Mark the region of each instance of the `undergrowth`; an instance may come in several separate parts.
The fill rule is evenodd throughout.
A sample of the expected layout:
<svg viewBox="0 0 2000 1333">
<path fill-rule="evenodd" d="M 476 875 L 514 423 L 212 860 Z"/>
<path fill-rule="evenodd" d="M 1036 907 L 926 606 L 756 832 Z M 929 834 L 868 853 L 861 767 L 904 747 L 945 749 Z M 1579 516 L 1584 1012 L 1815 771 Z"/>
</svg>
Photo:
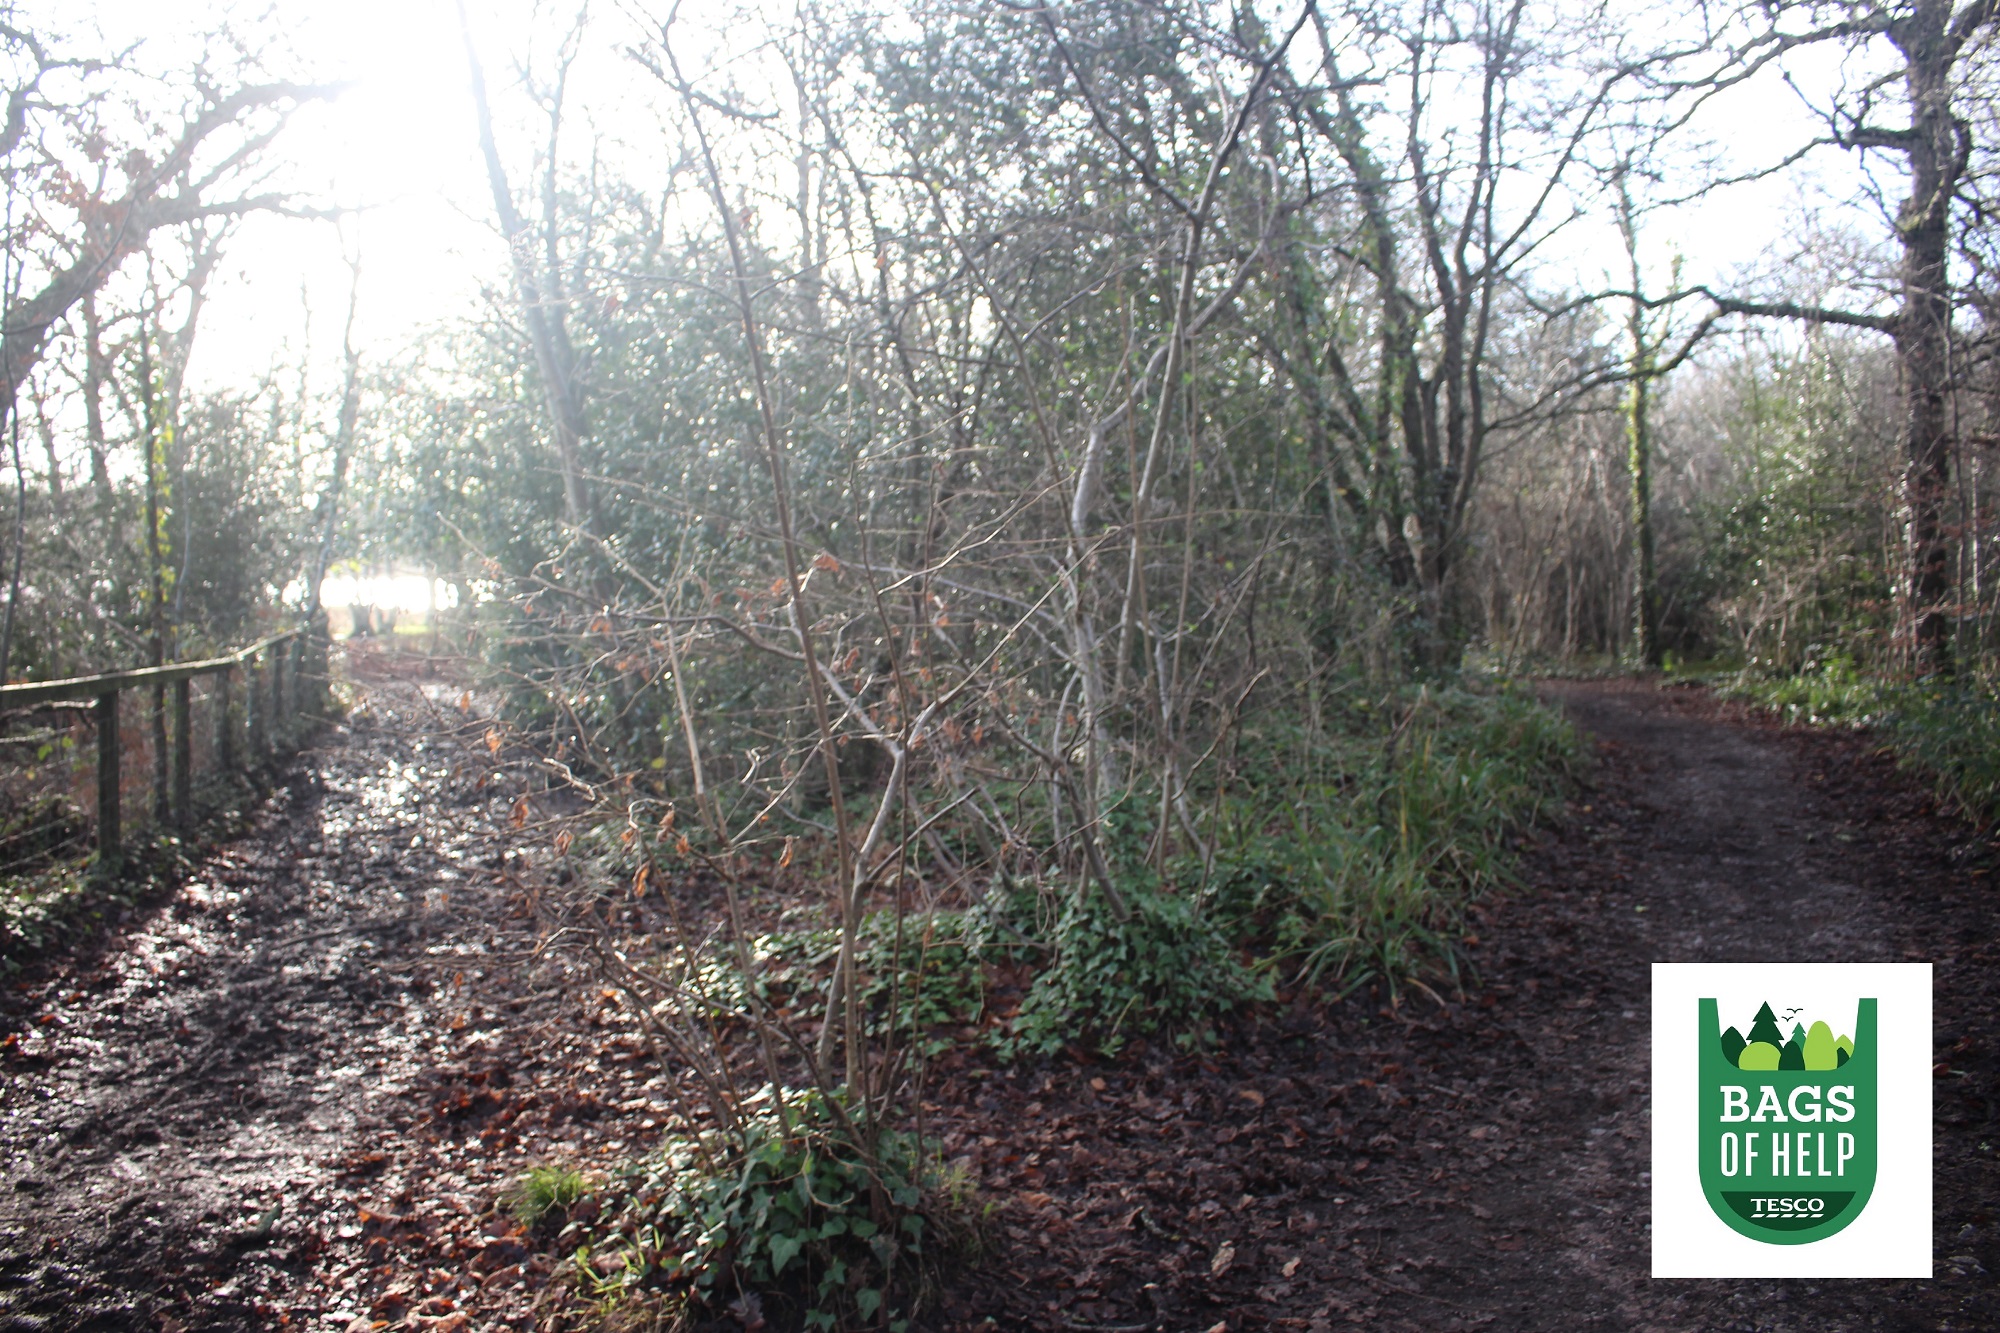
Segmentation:
<svg viewBox="0 0 2000 1333">
<path fill-rule="evenodd" d="M 1575 735 L 1556 715 L 1522 694 L 1451 686 L 1348 701 L 1314 721 L 1244 731 L 1176 821 L 1205 829 L 1202 840 L 1160 836 L 1158 792 L 1108 799 L 1096 836 L 1102 860 L 1087 873 L 1050 857 L 1033 870 L 975 884 L 953 911 L 870 914 L 859 928 L 858 996 L 867 1037 L 889 1060 L 983 1040 L 1001 1060 L 1041 1059 L 1075 1048 L 1116 1055 L 1142 1038 L 1188 1049 L 1212 1044 L 1227 1012 L 1295 988 L 1339 994 L 1369 982 L 1439 990 L 1461 982 L 1465 908 L 1508 876 L 1510 836 L 1564 794 L 1578 759 Z M 599 1207 L 576 1210 L 564 1233 L 581 1289 L 613 1325 L 695 1326 L 719 1318 L 777 1327 L 896 1327 L 918 1309 L 939 1263 L 973 1237 L 967 1192 L 893 1113 L 857 1128 L 838 1093 L 789 1093 L 786 1121 L 775 1106 L 727 1131 L 674 1139 L 596 1185 Z M 767 929 L 745 940 L 750 976 L 722 935 L 677 930 L 651 964 L 703 1021 L 728 1027 L 753 1012 L 792 1028 L 802 1051 L 826 1004 L 840 942 L 833 930 Z M 553 1176 L 523 1181 L 515 1206 L 547 1218 L 568 1207 Z M 620 837 L 608 881 L 636 870 L 645 844 Z"/>
<path fill-rule="evenodd" d="M 1266 780 L 1224 804 L 1222 847 L 1203 890 L 1236 935 L 1297 984 L 1332 985 L 1343 993 L 1373 980 L 1393 989 L 1406 982 L 1459 981 L 1464 911 L 1477 897 L 1500 884 L 1509 872 L 1508 836 L 1547 813 L 1570 787 L 1580 758 L 1575 733 L 1558 715 L 1522 694 L 1427 689 L 1357 722 L 1351 733 L 1329 744 L 1283 746 L 1290 760 L 1268 766 Z"/>
<path fill-rule="evenodd" d="M 1209 793 L 1216 838 L 1207 858 L 1185 853 L 1156 868 L 1145 857 L 1152 831 L 1132 819 L 1130 802 L 1106 819 L 1104 846 L 1130 914 L 1121 920 L 1104 894 L 1070 895 L 1039 936 L 1046 957 L 1001 1047 L 1008 1053 L 1050 1053 L 1074 1042 L 1115 1054 L 1131 1035 L 1167 1034 L 1183 1045 L 1207 1040 L 1214 1017 L 1243 1002 L 1271 998 L 1278 983 L 1348 991 L 1374 980 L 1389 988 L 1459 984 L 1465 909 L 1508 874 L 1507 836 L 1547 812 L 1569 787 L 1579 757 L 1574 731 L 1554 713 L 1519 693 L 1426 688 L 1353 709 L 1316 730 L 1270 728 L 1244 738 L 1257 754 L 1224 789 Z"/>
<path fill-rule="evenodd" d="M 1152 885 L 1128 885 L 1126 916 L 1121 920 L 1104 894 L 1069 895 L 1045 946 L 1049 962 L 1039 970 L 1011 1025 L 996 1040 L 1003 1054 L 1050 1054 L 1079 1042 L 1115 1056 L 1131 1034 L 1168 1033 L 1185 1045 L 1205 1039 L 1212 1017 L 1245 1001 L 1272 998 L 1270 979 L 1243 965 L 1220 925 L 1203 912 L 1198 896 L 1164 892 Z"/>
<path fill-rule="evenodd" d="M 1746 675 L 1725 688 L 1728 693 L 1771 710 L 1793 724 L 1870 728 L 1887 742 L 1905 766 L 1928 777 L 1942 799 L 1984 828 L 2000 818 L 2000 687 L 1984 678 L 1899 680 L 1862 672 L 1850 659 L 1836 658 L 1790 676 L 1763 678 Z"/>
<path fill-rule="evenodd" d="M 887 911 L 869 914 L 860 927 L 858 945 L 859 1000 L 869 1037 L 879 1039 L 893 1032 L 898 1043 L 914 1045 L 920 1055 L 935 1054 L 949 1042 L 937 1029 L 977 1021 L 985 1009 L 984 955 L 964 913 L 946 912 L 898 917 Z M 756 980 L 747 982 L 729 951 L 709 951 L 694 971 L 693 983 L 724 1012 L 740 1012 L 750 1006 L 752 985 L 760 1004 L 779 1011 L 815 1010 L 823 1002 L 840 945 L 838 930 L 770 930 L 746 941 Z"/>
<path fill-rule="evenodd" d="M 93 853 L 56 854 L 30 870 L 0 880 L 0 975 L 10 975 L 44 955 L 61 953 L 94 934 L 123 913 L 184 882 L 210 847 L 248 829 L 255 790 L 239 778 L 205 785 L 200 795 L 203 818 L 196 830 L 186 834 L 145 824 L 127 832 L 123 857 L 116 874 L 101 873 Z"/>
<path fill-rule="evenodd" d="M 590 1182 L 582 1172 L 572 1167 L 549 1164 L 531 1168 L 517 1184 L 507 1201 L 515 1217 L 529 1228 L 537 1227 L 554 1217 L 566 1213 L 589 1192 Z"/>
<path fill-rule="evenodd" d="M 1244 734 L 1237 770 L 1221 787 L 1201 794 L 1213 840 L 1204 852 L 1160 853 L 1152 804 L 1138 797 L 1109 802 L 1098 839 L 1118 902 L 1093 880 L 993 885 L 964 909 L 923 915 L 872 914 L 860 931 L 861 1000 L 870 1034 L 933 1056 L 978 1024 L 1005 1056 L 1047 1055 L 1074 1044 L 1114 1055 L 1135 1037 L 1162 1037 L 1184 1046 L 1207 1042 L 1218 1016 L 1246 1002 L 1270 999 L 1281 984 L 1346 992 L 1374 981 L 1390 990 L 1460 986 L 1465 909 L 1509 874 L 1509 837 L 1557 803 L 1573 781 L 1579 753 L 1574 733 L 1552 710 L 1509 690 L 1426 687 L 1350 706 L 1313 729 L 1273 726 Z M 767 1010 L 810 1018 L 822 1006 L 839 943 L 832 930 L 777 930 L 747 940 L 756 978 L 743 978 L 729 949 L 709 950 L 690 974 L 721 1011 L 742 1011 L 754 999 Z M 1022 965 L 1031 978 L 1017 1010 L 999 1021 L 987 1002 L 988 968 L 1003 961 Z"/>
<path fill-rule="evenodd" d="M 684 1326 L 725 1315 L 750 1326 L 901 1329 L 936 1285 L 941 1265 L 977 1242 L 978 1229 L 969 1182 L 940 1164 L 934 1147 L 911 1134 L 882 1127 L 867 1133 L 839 1101 L 814 1091 L 791 1093 L 782 1114 L 773 1105 L 732 1133 L 671 1140 L 650 1156 L 625 1165 L 601 1186 L 598 1220 L 573 1223 L 564 1230 L 579 1284 L 609 1322 Z"/>
</svg>

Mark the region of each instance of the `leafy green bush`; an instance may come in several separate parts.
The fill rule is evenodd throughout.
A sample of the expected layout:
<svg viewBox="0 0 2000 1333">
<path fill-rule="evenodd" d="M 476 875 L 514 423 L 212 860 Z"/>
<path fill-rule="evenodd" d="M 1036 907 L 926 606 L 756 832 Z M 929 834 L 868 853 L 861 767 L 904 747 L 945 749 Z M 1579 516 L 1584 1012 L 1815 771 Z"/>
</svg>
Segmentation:
<svg viewBox="0 0 2000 1333">
<path fill-rule="evenodd" d="M 1215 813 L 1212 854 L 1155 862 L 1155 800 L 1106 801 L 1098 847 L 1130 913 L 1121 921 L 1098 886 L 994 885 L 967 910 L 904 918 L 878 911 L 860 931 L 861 999 L 871 1038 L 890 1035 L 920 1055 L 937 1055 L 986 1010 L 987 967 L 1004 960 L 1033 963 L 1036 972 L 1019 1009 L 994 1040 L 1004 1055 L 1047 1054 L 1076 1042 L 1113 1054 L 1139 1034 L 1198 1044 L 1220 1014 L 1241 1003 L 1271 997 L 1280 973 L 1301 985 L 1351 989 L 1376 979 L 1393 988 L 1428 975 L 1457 981 L 1466 906 L 1507 875 L 1507 837 L 1564 794 L 1577 761 L 1576 736 L 1555 712 L 1516 692 L 1427 687 L 1350 709 L 1310 735 L 1271 728 L 1246 739 L 1258 756 L 1221 790 L 1193 795 Z M 755 982 L 742 977 L 731 948 L 708 951 L 687 974 L 691 990 L 712 997 L 718 1014 L 741 1013 L 755 1004 L 812 1020 L 822 1008 L 839 948 L 836 931 L 772 931 L 749 941 Z"/>
<path fill-rule="evenodd" d="M 608 1304 L 655 1300 L 693 1315 L 720 1315 L 734 1299 L 753 1293 L 772 1322 L 824 1329 L 862 1325 L 902 1328 L 947 1252 L 970 1235 L 964 1217 L 970 1197 L 962 1179 L 938 1169 L 933 1148 L 904 1132 L 882 1129 L 867 1135 L 842 1105 L 813 1091 L 790 1095 L 783 1122 L 774 1107 L 739 1129 L 728 1152 L 685 1140 L 625 1169 L 607 1188 L 607 1215 L 593 1228 L 573 1226 L 582 1241 L 575 1253 L 576 1270 L 592 1296 Z"/>
<path fill-rule="evenodd" d="M 932 1034 L 941 1027 L 977 1021 L 985 1007 L 985 973 L 976 949 L 964 933 L 962 918 L 952 914 L 940 914 L 929 921 L 905 920 L 899 940 L 892 913 L 876 913 L 864 925 L 860 996 L 871 1031 L 887 1031 L 894 1011 L 894 1030 L 901 1043 L 914 1043 L 921 1054 L 936 1055 L 950 1042 Z"/>
<path fill-rule="evenodd" d="M 1126 890 L 1129 915 L 1120 921 L 1106 896 L 1094 890 L 1068 900 L 1049 941 L 1053 960 L 1038 973 L 1001 1047 L 1006 1051 L 1052 1053 L 1072 1041 L 1085 1041 L 1112 1055 L 1122 1048 L 1128 1033 L 1171 1033 L 1183 1040 L 1198 1040 L 1213 1017 L 1240 1002 L 1271 997 L 1270 981 L 1242 966 L 1218 924 L 1206 915 L 1197 896 L 1147 887 Z"/>
<path fill-rule="evenodd" d="M 934 1054 L 947 1043 L 931 1034 L 936 1027 L 976 1022 L 985 1005 L 985 976 L 975 943 L 968 937 L 964 916 L 947 912 L 898 918 L 885 910 L 869 915 L 860 925 L 858 943 L 859 996 L 869 1036 L 880 1038 L 893 1028 L 900 1043 L 914 1043 L 924 1054 Z M 760 1000 L 775 1007 L 822 1002 L 830 986 L 840 938 L 837 929 L 770 931 L 748 941 Z M 715 1000 L 719 1010 L 742 1012 L 752 999 L 732 951 L 724 949 L 706 955 L 693 977 L 695 987 Z"/>
</svg>

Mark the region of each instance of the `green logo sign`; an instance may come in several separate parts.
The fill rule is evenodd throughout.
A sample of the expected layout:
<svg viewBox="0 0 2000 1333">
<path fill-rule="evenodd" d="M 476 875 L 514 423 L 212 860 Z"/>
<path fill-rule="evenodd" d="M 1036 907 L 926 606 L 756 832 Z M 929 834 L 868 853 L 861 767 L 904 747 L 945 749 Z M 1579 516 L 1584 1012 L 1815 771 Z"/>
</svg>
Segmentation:
<svg viewBox="0 0 2000 1333">
<path fill-rule="evenodd" d="M 1782 1017 L 1766 1002 L 1744 1028 L 1721 1025 L 1716 999 L 1699 999 L 1700 1097 L 1700 1178 L 1707 1200 L 1718 1217 L 1744 1236 L 1775 1244 L 1805 1244 L 1839 1232 L 1863 1211 L 1875 1185 L 1877 1155 L 1877 1000 L 1861 998 L 1852 1038 L 1792 1009 Z"/>
</svg>

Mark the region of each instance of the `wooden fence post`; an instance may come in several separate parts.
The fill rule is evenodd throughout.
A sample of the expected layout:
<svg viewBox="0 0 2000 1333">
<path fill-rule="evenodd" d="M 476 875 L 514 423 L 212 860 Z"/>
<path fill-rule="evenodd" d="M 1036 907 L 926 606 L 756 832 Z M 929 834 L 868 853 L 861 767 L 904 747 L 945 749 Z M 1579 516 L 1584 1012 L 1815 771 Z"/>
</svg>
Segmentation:
<svg viewBox="0 0 2000 1333">
<path fill-rule="evenodd" d="M 95 720 L 97 735 L 97 872 L 105 875 L 116 874 L 121 860 L 120 799 L 121 753 L 118 719 L 118 693 L 115 689 L 97 696 L 95 707 Z"/>
<path fill-rule="evenodd" d="M 316 726 L 327 721 L 331 699 L 330 686 L 330 642 L 325 614 L 323 610 L 307 630 L 304 641 L 306 646 L 305 657 L 309 671 L 308 695 L 311 723 Z"/>
<path fill-rule="evenodd" d="M 250 742 L 253 758 L 259 760 L 268 756 L 270 747 L 268 720 L 269 695 L 264 686 L 264 669 L 255 657 L 246 660 L 246 709 L 249 715 Z"/>
<path fill-rule="evenodd" d="M 191 681 L 183 678 L 173 682 L 173 723 L 172 788 L 173 818 L 178 827 L 186 831 L 193 824 L 192 794 L 192 770 Z"/>
<path fill-rule="evenodd" d="M 267 654 L 271 675 L 270 686 L 271 708 L 269 732 L 272 745 L 280 750 L 284 748 L 287 723 L 286 707 L 285 660 L 289 644 L 274 645 Z"/>
<path fill-rule="evenodd" d="M 216 712 L 215 754 L 218 768 L 224 775 L 233 770 L 235 761 L 232 712 L 232 669 L 226 668 L 216 673 L 216 691 L 214 704 Z"/>
</svg>

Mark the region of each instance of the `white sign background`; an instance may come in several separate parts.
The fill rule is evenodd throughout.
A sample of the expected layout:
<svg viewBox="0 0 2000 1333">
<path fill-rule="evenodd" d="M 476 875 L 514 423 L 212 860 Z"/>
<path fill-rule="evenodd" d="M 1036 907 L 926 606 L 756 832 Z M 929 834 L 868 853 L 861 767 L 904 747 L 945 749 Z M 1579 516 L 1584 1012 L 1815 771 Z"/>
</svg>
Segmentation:
<svg viewBox="0 0 2000 1333">
<path fill-rule="evenodd" d="M 1931 1278 L 1932 1274 L 1932 966 L 1928 964 L 1834 963 L 1655 963 L 1652 968 L 1652 1276 L 1656 1278 Z M 1746 1030 L 1759 1005 L 1768 1001 L 1779 1014 L 1797 1005 L 1801 1021 L 1825 1020 L 1837 1035 L 1854 1033 L 1858 997 L 1878 999 L 1879 1137 L 1877 1183 L 1861 1214 L 1840 1232 L 1819 1241 L 1792 1245 L 1766 1243 L 1737 1233 L 1714 1214 L 1701 1188 L 1698 1154 L 1698 1040 L 1717 1038 L 1698 1031 L 1698 1000 L 1716 998 L 1722 1025 Z"/>
</svg>

